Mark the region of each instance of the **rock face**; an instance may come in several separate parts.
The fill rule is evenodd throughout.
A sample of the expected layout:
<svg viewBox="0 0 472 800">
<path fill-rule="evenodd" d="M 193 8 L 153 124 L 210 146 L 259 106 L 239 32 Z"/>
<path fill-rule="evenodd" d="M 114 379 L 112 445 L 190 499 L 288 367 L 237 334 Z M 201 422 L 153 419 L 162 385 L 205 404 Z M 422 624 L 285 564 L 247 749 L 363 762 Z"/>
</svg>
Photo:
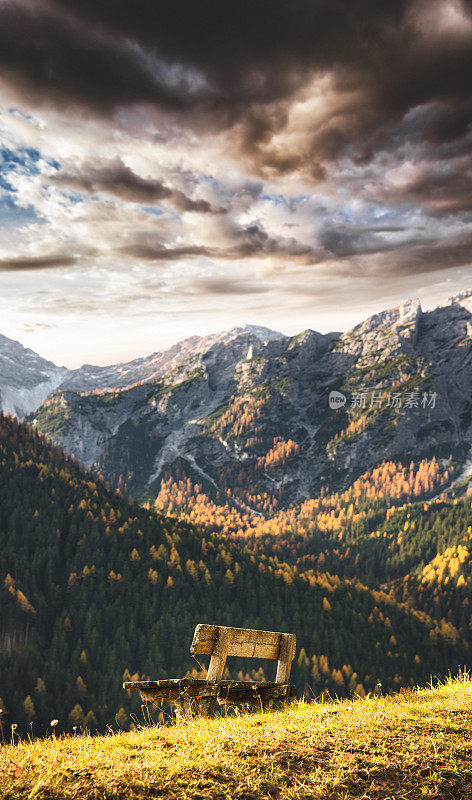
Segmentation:
<svg viewBox="0 0 472 800">
<path fill-rule="evenodd" d="M 180 342 L 167 350 L 154 353 L 150 356 L 119 364 L 108 367 L 100 367 L 89 365 L 85 365 L 78 369 L 70 371 L 62 384 L 62 388 L 84 392 L 85 391 L 122 389 L 140 382 L 150 382 L 170 371 L 187 359 L 206 352 L 214 345 L 226 345 L 239 335 L 247 334 L 253 336 L 257 341 L 264 343 L 284 337 L 283 335 L 262 327 L 248 325 L 233 328 L 229 331 L 204 337 L 194 336 Z"/>
<path fill-rule="evenodd" d="M 247 327 L 202 339 L 194 337 L 163 353 L 111 368 L 84 367 L 66 375 L 62 384 L 30 418 L 36 427 L 88 465 L 95 465 L 106 479 L 137 497 L 154 497 L 164 476 L 186 477 L 203 485 L 206 491 L 221 497 L 229 491 L 246 503 L 250 493 L 279 498 L 278 503 L 291 503 L 316 494 L 324 484 L 339 488 L 385 459 L 417 459 L 427 456 L 454 456 L 458 463 L 465 463 L 472 443 L 472 292 L 464 292 L 432 311 L 423 313 L 417 299 L 375 315 L 348 332 L 323 335 L 309 330 L 290 338 L 263 329 Z M 345 402 L 331 409 L 328 397 L 333 390 L 345 397 Z"/>
<path fill-rule="evenodd" d="M 17 342 L 0 335 L 0 410 L 22 418 L 26 415 L 36 410 L 43 402 L 61 383 L 68 371 L 63 367 L 58 367 Z"/>
</svg>

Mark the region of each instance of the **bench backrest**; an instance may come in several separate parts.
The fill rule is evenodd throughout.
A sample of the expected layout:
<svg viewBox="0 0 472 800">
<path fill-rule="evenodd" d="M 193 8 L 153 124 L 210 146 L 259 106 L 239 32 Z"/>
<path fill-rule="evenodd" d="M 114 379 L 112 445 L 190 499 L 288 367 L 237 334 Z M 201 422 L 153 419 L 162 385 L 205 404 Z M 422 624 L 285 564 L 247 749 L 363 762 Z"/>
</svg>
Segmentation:
<svg viewBox="0 0 472 800">
<path fill-rule="evenodd" d="M 196 626 L 192 644 L 189 651 L 193 654 L 211 655 L 207 676 L 207 681 L 221 681 L 227 656 L 232 656 L 273 659 L 278 661 L 276 683 L 287 684 L 289 680 L 292 662 L 295 656 L 296 638 L 294 634 L 200 624 Z"/>
</svg>

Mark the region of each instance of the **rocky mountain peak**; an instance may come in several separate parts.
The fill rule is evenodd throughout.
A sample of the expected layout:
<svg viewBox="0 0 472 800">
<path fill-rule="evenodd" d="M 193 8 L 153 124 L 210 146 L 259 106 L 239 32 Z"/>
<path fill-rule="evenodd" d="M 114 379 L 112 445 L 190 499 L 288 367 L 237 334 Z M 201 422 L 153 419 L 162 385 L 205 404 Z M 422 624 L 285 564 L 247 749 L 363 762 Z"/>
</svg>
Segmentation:
<svg viewBox="0 0 472 800">
<path fill-rule="evenodd" d="M 459 293 L 448 298 L 446 305 L 459 305 L 464 307 L 468 311 L 472 313 L 472 287 L 471 289 L 465 290 Z"/>
<path fill-rule="evenodd" d="M 180 341 L 171 347 L 131 361 L 104 367 L 100 366 L 85 365 L 69 373 L 63 383 L 62 388 L 85 392 L 95 390 L 110 390 L 123 389 L 137 383 L 153 382 L 172 370 L 176 369 L 186 362 L 194 361 L 194 366 L 215 347 L 227 347 L 239 341 L 241 349 L 247 352 L 251 342 L 256 346 L 284 338 L 282 334 L 260 326 L 246 325 L 234 327 L 230 330 L 202 337 L 196 335 Z M 242 353 L 237 358 L 243 358 Z"/>
<path fill-rule="evenodd" d="M 410 298 L 402 304 L 378 313 L 370 317 L 362 323 L 354 327 L 350 333 L 360 335 L 367 334 L 375 330 L 386 330 L 411 323 L 415 324 L 422 312 L 420 302 L 418 298 Z"/>
<path fill-rule="evenodd" d="M 358 358 L 369 359 L 373 356 L 384 359 L 413 351 L 418 335 L 418 325 L 423 313 L 418 298 L 412 298 L 395 307 L 373 315 L 346 333 L 341 335 L 338 348 L 353 354 Z"/>
<path fill-rule="evenodd" d="M 66 367 L 58 367 L 52 362 L 42 358 L 31 350 L 22 346 L 19 342 L 0 335 L 0 408 L 6 413 L 17 415 L 20 419 L 38 408 L 42 403 L 60 384 L 67 372 Z"/>
<path fill-rule="evenodd" d="M 257 326 L 238 326 L 226 332 L 184 340 L 165 351 L 125 364 L 79 371 L 73 376 L 79 388 L 64 388 L 71 378 L 36 411 L 32 424 L 86 464 L 96 464 L 109 482 L 138 497 L 157 494 L 164 475 L 187 478 L 226 498 L 228 489 L 244 502 L 292 502 L 313 496 L 327 480 L 342 485 L 363 471 L 392 458 L 423 458 L 430 452 L 464 454 L 472 441 L 472 345 L 471 314 L 466 307 L 470 293 L 430 312 L 423 312 L 416 298 L 375 315 L 345 334 L 321 334 L 309 329 L 291 338 Z M 328 401 L 333 389 L 344 395 L 345 405 L 333 411 Z M 387 405 L 388 393 L 395 393 L 397 405 Z"/>
<path fill-rule="evenodd" d="M 263 343 L 284 338 L 284 334 L 265 327 L 247 324 L 248 325 L 237 326 L 233 327 L 227 332 L 215 336 L 224 336 L 229 338 L 233 338 L 236 336 L 247 334 L 253 336 Z"/>
</svg>

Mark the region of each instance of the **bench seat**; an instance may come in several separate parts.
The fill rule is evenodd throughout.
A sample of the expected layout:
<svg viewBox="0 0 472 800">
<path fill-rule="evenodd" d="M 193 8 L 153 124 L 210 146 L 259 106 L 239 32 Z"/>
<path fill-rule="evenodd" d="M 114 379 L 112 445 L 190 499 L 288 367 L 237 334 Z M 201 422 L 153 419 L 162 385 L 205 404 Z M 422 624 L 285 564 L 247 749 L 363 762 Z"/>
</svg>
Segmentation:
<svg viewBox="0 0 472 800">
<path fill-rule="evenodd" d="M 144 700 L 176 702 L 185 698 L 195 698 L 216 697 L 220 704 L 240 703 L 277 698 L 289 698 L 295 696 L 295 686 L 290 684 L 283 684 L 267 681 L 263 682 L 224 680 L 217 682 L 208 682 L 204 679 L 183 678 L 179 679 L 165 679 L 153 681 L 124 682 L 123 689 L 137 689 Z"/>
</svg>

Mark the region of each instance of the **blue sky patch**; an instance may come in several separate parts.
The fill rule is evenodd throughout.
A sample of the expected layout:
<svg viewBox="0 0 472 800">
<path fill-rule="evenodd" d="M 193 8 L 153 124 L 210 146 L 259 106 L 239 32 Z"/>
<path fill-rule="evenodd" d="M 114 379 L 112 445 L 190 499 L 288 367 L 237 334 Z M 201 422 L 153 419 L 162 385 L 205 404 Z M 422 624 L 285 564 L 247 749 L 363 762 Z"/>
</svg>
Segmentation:
<svg viewBox="0 0 472 800">
<path fill-rule="evenodd" d="M 15 227 L 16 228 L 32 223 L 41 223 L 43 221 L 37 214 L 33 206 L 23 207 L 16 205 L 12 197 L 4 196 L 0 198 L 0 227 L 7 228 Z"/>
<path fill-rule="evenodd" d="M 153 206 L 149 206 L 141 205 L 141 209 L 147 214 L 159 216 L 163 214 L 164 212 L 163 210 L 157 207 Z"/>
<path fill-rule="evenodd" d="M 39 174 L 39 169 L 36 163 L 40 160 L 41 156 L 38 150 L 34 148 L 20 148 L 17 150 L 12 150 L 8 148 L 0 148 L 0 173 L 4 174 L 14 171 L 34 175 Z"/>
</svg>

